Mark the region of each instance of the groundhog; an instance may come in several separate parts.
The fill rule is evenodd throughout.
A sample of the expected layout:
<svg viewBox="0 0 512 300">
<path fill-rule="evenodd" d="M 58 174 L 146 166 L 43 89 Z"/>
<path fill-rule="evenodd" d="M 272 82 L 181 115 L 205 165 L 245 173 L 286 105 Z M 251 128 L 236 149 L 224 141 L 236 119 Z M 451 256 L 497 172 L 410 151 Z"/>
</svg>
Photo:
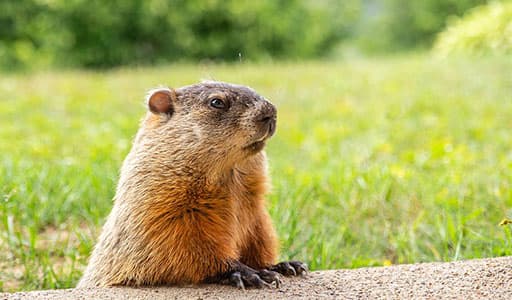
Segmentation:
<svg viewBox="0 0 512 300">
<path fill-rule="evenodd" d="M 128 285 L 132 286 L 213 283 L 231 284 L 240 288 L 280 285 L 280 275 L 302 275 L 307 273 L 307 265 L 298 261 L 275 263 L 277 255 L 277 238 L 265 205 L 265 195 L 268 188 L 266 155 L 263 148 L 276 129 L 276 109 L 270 102 L 248 87 L 226 83 L 209 81 L 179 88 L 156 88 L 147 95 L 148 112 L 142 121 L 131 150 L 123 163 L 112 210 L 106 222 L 78 288 L 101 286 Z"/>
</svg>

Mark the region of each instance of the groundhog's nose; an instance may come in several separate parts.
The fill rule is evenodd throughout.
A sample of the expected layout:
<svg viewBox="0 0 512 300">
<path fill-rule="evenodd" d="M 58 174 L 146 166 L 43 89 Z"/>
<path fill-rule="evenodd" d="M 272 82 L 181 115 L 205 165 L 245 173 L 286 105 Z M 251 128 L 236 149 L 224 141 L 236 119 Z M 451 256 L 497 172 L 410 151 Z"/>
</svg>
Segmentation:
<svg viewBox="0 0 512 300">
<path fill-rule="evenodd" d="M 262 110 L 260 115 L 258 117 L 257 121 L 262 124 L 263 127 L 268 129 L 268 137 L 272 136 L 275 132 L 276 126 L 276 110 L 274 106 L 272 104 L 268 103 Z"/>
</svg>

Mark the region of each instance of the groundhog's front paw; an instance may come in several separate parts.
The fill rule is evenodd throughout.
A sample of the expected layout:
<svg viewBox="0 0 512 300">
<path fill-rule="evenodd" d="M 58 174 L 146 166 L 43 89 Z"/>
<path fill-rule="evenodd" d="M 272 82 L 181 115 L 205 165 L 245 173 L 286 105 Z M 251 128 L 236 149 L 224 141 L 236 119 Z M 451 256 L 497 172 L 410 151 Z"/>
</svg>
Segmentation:
<svg viewBox="0 0 512 300">
<path fill-rule="evenodd" d="M 239 288 L 243 289 L 246 287 L 256 287 L 254 288 L 272 287 L 271 283 L 275 283 L 276 287 L 279 287 L 281 282 L 278 273 L 276 272 L 264 269 L 264 270 L 257 271 L 248 267 L 244 267 L 237 271 L 232 272 L 229 277 L 229 280 L 231 284 Z"/>
<path fill-rule="evenodd" d="M 305 276 L 308 271 L 308 265 L 299 261 L 290 261 L 288 262 L 282 262 L 270 267 L 269 270 L 277 272 L 286 276 Z"/>
</svg>

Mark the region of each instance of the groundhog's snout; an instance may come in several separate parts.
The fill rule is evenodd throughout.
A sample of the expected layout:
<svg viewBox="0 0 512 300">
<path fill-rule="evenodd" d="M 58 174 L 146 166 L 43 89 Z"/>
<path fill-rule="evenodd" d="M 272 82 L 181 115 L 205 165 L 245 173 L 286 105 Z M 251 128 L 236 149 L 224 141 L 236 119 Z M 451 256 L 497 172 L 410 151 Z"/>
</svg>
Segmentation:
<svg viewBox="0 0 512 300">
<path fill-rule="evenodd" d="M 260 125 L 262 129 L 266 132 L 267 136 L 267 138 L 271 137 L 275 132 L 276 129 L 276 125 L 277 111 L 274 105 L 267 101 L 265 101 L 265 103 L 261 109 L 261 110 L 256 120 Z"/>
</svg>

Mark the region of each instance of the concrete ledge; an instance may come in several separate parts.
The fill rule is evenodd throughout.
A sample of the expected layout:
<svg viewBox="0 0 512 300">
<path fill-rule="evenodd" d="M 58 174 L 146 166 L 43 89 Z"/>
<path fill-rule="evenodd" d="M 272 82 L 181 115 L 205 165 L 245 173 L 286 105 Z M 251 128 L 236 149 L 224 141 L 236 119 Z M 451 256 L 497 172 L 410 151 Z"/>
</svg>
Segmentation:
<svg viewBox="0 0 512 300">
<path fill-rule="evenodd" d="M 281 289 L 265 289 L 261 290 L 251 289 L 243 291 L 227 286 L 207 285 L 179 287 L 82 289 L 54 290 L 23 292 L 11 294 L 0 294 L 0 299 L 241 299 L 245 298 L 256 299 L 324 298 L 333 299 L 363 299 L 368 298 L 405 299 L 420 298 L 437 299 L 441 298 L 460 299 L 512 299 L 512 257 L 500 257 L 502 258 L 482 259 L 445 263 L 428 263 L 408 265 L 400 265 L 388 267 L 366 268 L 347 270 L 336 270 L 312 272 L 305 278 L 290 278 L 284 279 Z"/>
</svg>

